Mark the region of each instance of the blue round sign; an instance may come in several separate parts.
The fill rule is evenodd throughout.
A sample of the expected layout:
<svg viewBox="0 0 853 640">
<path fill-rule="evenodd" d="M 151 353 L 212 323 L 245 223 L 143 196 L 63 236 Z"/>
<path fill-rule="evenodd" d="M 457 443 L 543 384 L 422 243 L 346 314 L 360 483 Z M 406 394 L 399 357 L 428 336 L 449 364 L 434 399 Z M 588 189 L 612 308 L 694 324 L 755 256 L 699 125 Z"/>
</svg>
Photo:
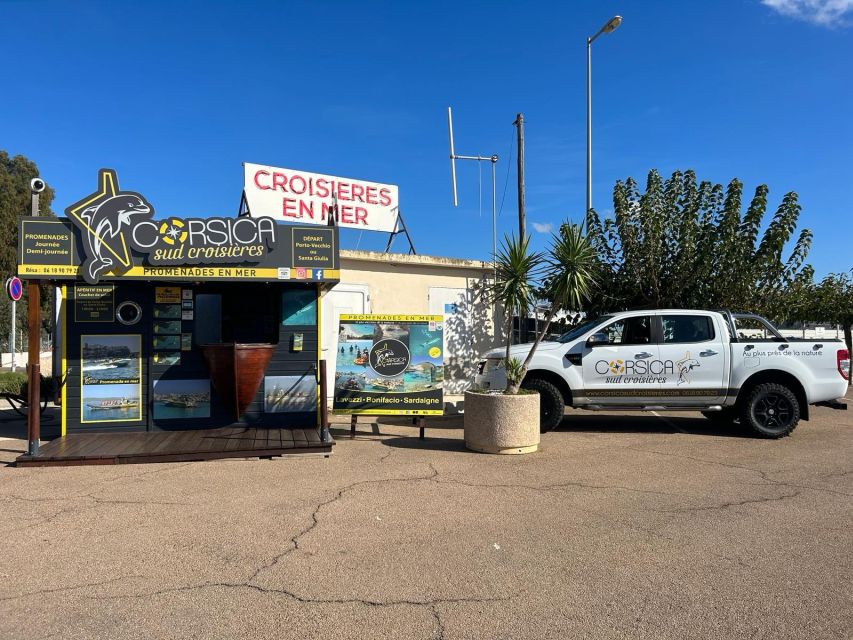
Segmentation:
<svg viewBox="0 0 853 640">
<path fill-rule="evenodd" d="M 23 288 L 22 281 L 17 277 L 12 277 L 7 280 L 6 285 L 7 294 L 8 294 L 11 300 L 16 301 L 20 300 L 23 294 Z"/>
</svg>

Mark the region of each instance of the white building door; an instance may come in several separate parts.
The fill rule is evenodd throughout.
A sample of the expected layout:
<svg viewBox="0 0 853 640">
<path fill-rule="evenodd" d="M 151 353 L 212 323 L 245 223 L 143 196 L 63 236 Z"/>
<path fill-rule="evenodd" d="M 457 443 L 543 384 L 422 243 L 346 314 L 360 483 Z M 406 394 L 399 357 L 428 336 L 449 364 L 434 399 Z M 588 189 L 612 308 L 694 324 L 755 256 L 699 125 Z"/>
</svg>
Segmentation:
<svg viewBox="0 0 853 640">
<path fill-rule="evenodd" d="M 478 355 L 475 351 L 475 333 L 472 324 L 472 305 L 471 292 L 465 288 L 430 287 L 429 292 L 429 315 L 444 315 L 444 363 L 445 367 L 444 386 L 445 393 L 453 395 L 461 394 L 469 387 L 475 376 Z"/>
<path fill-rule="evenodd" d="M 370 312 L 369 286 L 361 284 L 337 284 L 333 289 L 325 294 L 322 299 L 322 333 L 321 358 L 326 361 L 327 390 L 327 399 L 331 400 L 333 395 L 335 366 L 338 344 L 339 319 L 341 314 L 366 314 Z"/>
</svg>

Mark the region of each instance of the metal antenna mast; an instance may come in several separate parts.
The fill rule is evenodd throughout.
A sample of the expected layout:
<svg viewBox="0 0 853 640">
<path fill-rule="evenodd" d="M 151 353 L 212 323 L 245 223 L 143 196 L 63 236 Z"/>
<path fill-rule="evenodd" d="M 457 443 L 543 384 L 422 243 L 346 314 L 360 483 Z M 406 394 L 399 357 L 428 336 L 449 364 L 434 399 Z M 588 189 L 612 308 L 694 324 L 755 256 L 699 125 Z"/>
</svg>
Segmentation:
<svg viewBox="0 0 853 640">
<path fill-rule="evenodd" d="M 479 155 L 473 156 L 455 154 L 452 119 L 452 111 L 450 106 L 447 110 L 450 156 L 450 161 L 452 185 L 453 205 L 454 207 L 458 206 L 455 160 L 489 161 L 491 165 L 492 191 L 492 236 L 493 243 L 492 260 L 496 260 L 496 164 L 498 160 L 498 155 L 484 156 Z"/>
</svg>

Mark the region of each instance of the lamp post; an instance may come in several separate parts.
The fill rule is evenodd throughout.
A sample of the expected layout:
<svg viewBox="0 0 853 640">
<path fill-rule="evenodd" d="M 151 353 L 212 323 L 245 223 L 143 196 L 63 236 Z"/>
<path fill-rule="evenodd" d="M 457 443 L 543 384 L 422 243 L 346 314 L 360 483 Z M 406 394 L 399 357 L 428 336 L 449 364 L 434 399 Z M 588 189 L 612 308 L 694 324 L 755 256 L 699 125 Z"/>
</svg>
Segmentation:
<svg viewBox="0 0 853 640">
<path fill-rule="evenodd" d="M 586 174 L 586 203 L 585 220 L 592 208 L 592 198 L 591 194 L 592 186 L 591 166 L 592 162 L 591 137 L 592 133 L 591 116 L 591 44 L 603 33 L 610 33 L 619 27 L 622 21 L 622 16 L 616 15 L 601 27 L 595 35 L 587 38 L 587 151 Z"/>
</svg>

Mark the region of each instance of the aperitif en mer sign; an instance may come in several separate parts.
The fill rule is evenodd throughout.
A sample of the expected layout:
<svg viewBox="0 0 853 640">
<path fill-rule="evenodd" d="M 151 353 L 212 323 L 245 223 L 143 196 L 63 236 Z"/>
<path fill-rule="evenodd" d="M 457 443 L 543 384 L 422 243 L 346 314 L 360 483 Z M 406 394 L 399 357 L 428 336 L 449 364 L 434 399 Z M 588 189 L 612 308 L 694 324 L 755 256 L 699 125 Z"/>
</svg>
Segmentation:
<svg viewBox="0 0 853 640">
<path fill-rule="evenodd" d="M 339 210 L 338 226 L 385 232 L 391 232 L 395 230 L 399 210 L 398 186 L 249 163 L 244 163 L 244 188 L 247 204 L 252 217 L 268 216 L 286 222 L 326 225 L 336 196 Z"/>
</svg>

